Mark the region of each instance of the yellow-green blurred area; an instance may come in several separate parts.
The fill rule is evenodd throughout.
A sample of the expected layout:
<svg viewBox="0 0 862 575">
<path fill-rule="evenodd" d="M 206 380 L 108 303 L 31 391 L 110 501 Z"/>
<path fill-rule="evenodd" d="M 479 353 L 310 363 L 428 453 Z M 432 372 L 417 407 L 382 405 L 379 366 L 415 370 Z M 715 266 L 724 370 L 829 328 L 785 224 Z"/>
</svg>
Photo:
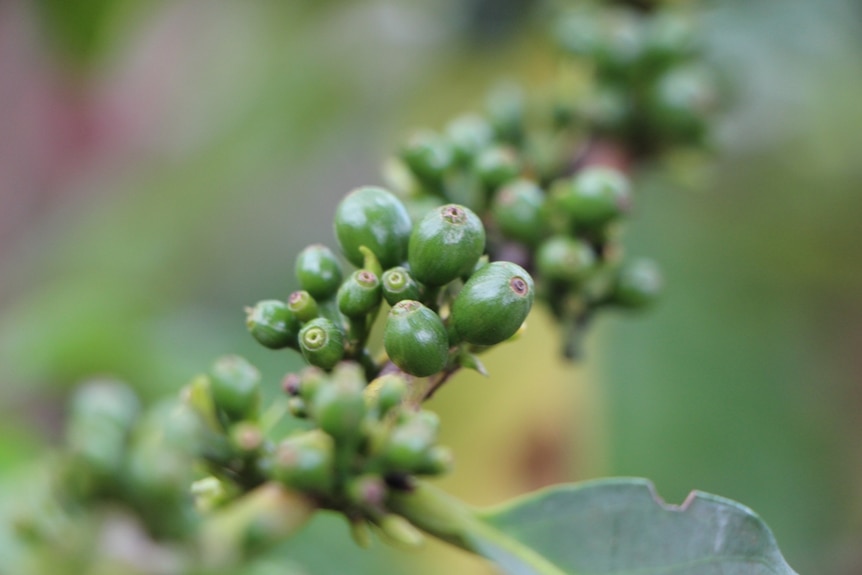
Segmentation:
<svg viewBox="0 0 862 575">
<path fill-rule="evenodd" d="M 264 298 L 283 298 L 294 289 L 293 256 L 308 243 L 335 245 L 330 219 L 339 198 L 356 185 L 381 183 L 379 165 L 413 127 L 439 127 L 456 114 L 480 109 L 486 90 L 499 78 L 517 79 L 529 87 L 550 83 L 559 61 L 536 20 L 540 2 L 420 1 L 0 0 L 0 476 L 4 491 L 23 489 L 30 466 L 60 438 L 64 399 L 74 385 L 92 375 L 109 374 L 130 382 L 148 401 L 172 393 L 221 354 L 239 352 L 261 368 L 273 395 L 283 374 L 301 364 L 294 352 L 272 352 L 254 344 L 243 326 L 243 306 Z M 707 169 L 650 170 L 643 176 L 626 241 L 631 254 L 653 256 L 663 267 L 668 287 L 660 306 L 645 315 L 602 317 L 589 337 L 586 356 L 577 367 L 562 364 L 555 328 L 541 311 L 533 315 L 525 339 L 499 348 L 486 361 L 492 378 L 458 376 L 428 405 L 442 414 L 444 442 L 456 451 L 456 472 L 440 484 L 472 504 L 487 505 L 549 483 L 613 475 L 648 476 L 667 500 L 679 503 L 692 488 L 719 494 L 752 506 L 771 526 L 787 559 L 799 573 L 857 574 L 862 568 L 862 208 L 862 6 L 850 0 L 702 2 L 706 50 L 730 85 L 724 113 L 716 126 L 716 157 Z M 377 545 L 369 552 L 356 548 L 343 521 L 323 517 L 278 552 L 311 573 L 492 573 L 484 563 L 437 544 L 417 554 Z"/>
</svg>

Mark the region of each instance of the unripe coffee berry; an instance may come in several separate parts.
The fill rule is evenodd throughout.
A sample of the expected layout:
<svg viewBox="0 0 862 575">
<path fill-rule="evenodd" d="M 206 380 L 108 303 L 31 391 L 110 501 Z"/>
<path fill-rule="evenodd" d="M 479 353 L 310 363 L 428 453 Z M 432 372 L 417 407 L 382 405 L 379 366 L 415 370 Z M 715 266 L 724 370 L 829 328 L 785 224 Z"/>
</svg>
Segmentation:
<svg viewBox="0 0 862 575">
<path fill-rule="evenodd" d="M 421 294 L 420 287 L 405 267 L 398 266 L 385 271 L 382 276 L 382 290 L 384 299 L 393 306 L 400 301 L 407 299 L 412 300 L 418 300 Z"/>
<path fill-rule="evenodd" d="M 300 322 L 305 323 L 319 316 L 319 309 L 316 300 L 312 297 L 310 293 L 304 290 L 299 290 L 291 293 L 287 301 L 287 306 L 289 310 Z"/>
<path fill-rule="evenodd" d="M 216 361 L 209 373 L 211 394 L 216 408 L 226 416 L 230 421 L 249 420 L 254 420 L 257 415 L 260 399 L 260 375 L 257 369 L 244 359 L 238 356 L 226 356 Z"/>
<path fill-rule="evenodd" d="M 422 283 L 429 286 L 442 286 L 457 278 L 470 272 L 483 252 L 485 244 L 485 232 L 481 221 L 475 213 L 465 207 L 450 203 L 428 213 L 414 228 L 409 240 L 408 259 L 412 276 Z"/>
<path fill-rule="evenodd" d="M 438 135 L 430 131 L 425 130 L 413 134 L 401 151 L 401 158 L 414 174 L 421 179 L 433 182 L 440 181 L 453 162 L 453 153 L 447 141 Z"/>
<path fill-rule="evenodd" d="M 587 243 L 569 236 L 559 235 L 548 239 L 539 248 L 536 255 L 536 268 L 543 279 L 570 285 L 580 283 L 594 271 L 596 263 L 596 258 L 592 249 Z"/>
<path fill-rule="evenodd" d="M 632 262 L 625 262 L 618 271 L 616 281 L 611 296 L 613 302 L 630 309 L 638 309 L 646 307 L 655 302 L 662 290 L 662 277 L 657 265 L 652 260 L 640 259 Z"/>
<path fill-rule="evenodd" d="M 332 488 L 334 481 L 334 450 L 333 439 L 321 430 L 313 430 L 302 434 L 289 437 L 277 445 L 271 456 L 271 460 L 268 464 L 273 478 L 293 489 L 315 493 L 326 493 Z"/>
<path fill-rule="evenodd" d="M 446 134 L 451 145 L 456 159 L 461 162 L 467 162 L 473 158 L 492 143 L 494 135 L 493 129 L 488 122 L 479 116 L 471 114 L 458 117 L 447 125 Z"/>
<path fill-rule="evenodd" d="M 520 162 L 514 150 L 508 147 L 496 146 L 484 150 L 475 158 L 474 168 L 481 182 L 489 189 L 495 189 L 518 177 L 521 169 Z"/>
<path fill-rule="evenodd" d="M 563 208 L 576 226 L 591 229 L 599 228 L 616 219 L 628 210 L 631 199 L 630 185 L 628 179 L 619 171 L 609 168 L 596 166 L 585 168 L 575 176 L 570 185 L 563 187 L 559 199 Z"/>
<path fill-rule="evenodd" d="M 290 310 L 285 302 L 274 300 L 265 300 L 258 303 L 248 311 L 246 322 L 247 327 L 254 339 L 266 347 L 272 349 L 282 349 L 288 347 L 294 347 L 298 344 L 296 339 L 300 328 L 300 322 Z"/>
<path fill-rule="evenodd" d="M 308 363 L 326 370 L 332 369 L 342 358 L 344 354 L 344 336 L 340 329 L 330 320 L 323 318 L 316 318 L 305 325 L 300 332 L 298 337 L 301 353 Z"/>
<path fill-rule="evenodd" d="M 345 378 L 334 378 L 329 382 L 321 386 L 315 396 L 311 409 L 311 415 L 320 428 L 334 438 L 337 442 L 346 440 L 352 437 L 356 437 L 366 410 L 365 400 L 363 392 L 364 387 L 361 381 Z"/>
<path fill-rule="evenodd" d="M 536 245 L 541 239 L 545 229 L 542 213 L 545 200 L 543 192 L 535 182 L 522 179 L 510 183 L 501 189 L 495 194 L 492 208 L 495 219 L 504 236 L 531 246 Z"/>
<path fill-rule="evenodd" d="M 346 316 L 352 318 L 363 317 L 380 305 L 382 298 L 382 291 L 380 281 L 375 274 L 367 270 L 357 270 L 345 281 L 339 289 L 336 297 L 339 310 Z"/>
<path fill-rule="evenodd" d="M 391 361 L 405 372 L 418 377 L 425 377 L 441 371 L 446 365 L 448 358 L 448 339 L 446 329 L 440 317 L 434 312 L 417 301 L 411 300 L 403 300 L 395 305 L 390 311 L 384 330 L 384 346 Z"/>
<path fill-rule="evenodd" d="M 405 207 L 398 198 L 383 188 L 375 187 L 361 187 L 350 192 L 338 205 L 334 220 L 334 228 L 338 242 L 346 258 L 359 268 L 364 264 L 364 257 L 359 248 L 364 245 L 373 252 L 384 269 L 398 265 L 406 259 L 407 246 L 412 228 L 412 223 Z"/>
<path fill-rule="evenodd" d="M 342 281 L 342 272 L 340 264 L 334 253 L 326 246 L 319 244 L 308 245 L 298 256 L 295 265 L 295 273 L 301 287 L 317 300 L 322 301 L 326 300 L 335 294 Z"/>
<path fill-rule="evenodd" d="M 502 342 L 516 333 L 526 318 L 532 305 L 534 288 L 531 276 L 521 266 L 508 262 L 493 262 L 478 270 L 470 277 L 456 297 L 452 306 L 451 320 L 456 333 L 465 341 L 479 345 L 492 345 Z"/>
</svg>

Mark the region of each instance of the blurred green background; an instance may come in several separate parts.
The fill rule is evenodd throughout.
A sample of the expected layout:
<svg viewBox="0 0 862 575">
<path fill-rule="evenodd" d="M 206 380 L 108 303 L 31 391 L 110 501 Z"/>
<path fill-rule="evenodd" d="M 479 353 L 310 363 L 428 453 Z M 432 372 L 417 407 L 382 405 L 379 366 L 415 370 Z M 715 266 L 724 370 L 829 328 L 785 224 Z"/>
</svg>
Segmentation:
<svg viewBox="0 0 862 575">
<path fill-rule="evenodd" d="M 300 363 L 294 355 L 269 352 L 255 345 L 242 328 L 243 306 L 266 297 L 285 297 L 293 288 L 293 256 L 308 242 L 334 243 L 329 220 L 339 197 L 357 185 L 380 182 L 379 164 L 412 127 L 438 127 L 453 115 L 480 107 L 486 89 L 501 76 L 539 84 L 552 78 L 557 59 L 527 14 L 536 2 L 308 1 L 9 0 L 0 4 L 0 486 L 7 494 L 20 488 L 31 464 L 55 441 L 62 424 L 63 400 L 71 387 L 90 375 L 108 373 L 126 379 L 150 399 L 172 392 L 222 353 L 239 352 L 260 366 L 274 391 L 282 374 Z M 574 368 L 556 360 L 556 333 L 538 312 L 526 338 L 489 359 L 492 380 L 464 376 L 433 401 L 460 465 L 442 485 L 474 504 L 489 504 L 550 482 L 614 475 L 649 476 L 666 499 L 679 503 L 692 488 L 724 495 L 750 505 L 771 525 L 788 560 L 801 573 L 862 574 L 862 323 L 862 66 L 862 7 L 852 0 L 703 2 L 703 25 L 711 58 L 733 86 L 716 134 L 715 164 L 697 174 L 645 173 L 626 243 L 633 254 L 654 256 L 665 269 L 668 287 L 663 304 L 646 316 L 605 318 L 589 338 L 586 362 Z M 357 551 L 341 522 L 321 518 L 282 551 L 310 573 L 339 573 L 347 559 L 353 573 L 491 573 L 481 562 L 434 544 L 416 556 L 396 550 Z"/>
</svg>

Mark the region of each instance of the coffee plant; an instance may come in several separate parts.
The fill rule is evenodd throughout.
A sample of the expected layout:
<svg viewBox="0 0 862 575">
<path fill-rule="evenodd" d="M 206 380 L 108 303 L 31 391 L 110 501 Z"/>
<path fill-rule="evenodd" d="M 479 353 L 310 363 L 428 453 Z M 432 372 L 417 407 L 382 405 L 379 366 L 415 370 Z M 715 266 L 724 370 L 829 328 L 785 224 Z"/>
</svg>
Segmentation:
<svg viewBox="0 0 862 575">
<path fill-rule="evenodd" d="M 552 35 L 565 59 L 559 84 L 531 99 L 528 91 L 509 84 L 490 92 L 485 112 L 458 116 L 440 130 L 419 130 L 401 144 L 384 166 L 385 187 L 361 186 L 344 195 L 333 216 L 334 236 L 342 258 L 327 245 L 309 245 L 292 260 L 300 289 L 285 299 L 264 299 L 246 309 L 246 328 L 259 344 L 278 353 L 300 353 L 307 367 L 283 377 L 281 398 L 264 405 L 260 372 L 241 356 L 222 357 L 177 395 L 147 409 L 123 383 L 97 380 L 80 388 L 70 404 L 64 450 L 52 463 L 52 497 L 18 522 L 18 534 L 29 546 L 21 573 L 285 574 L 296 568 L 267 560 L 266 548 L 293 535 L 318 510 L 341 514 L 358 546 L 368 546 L 375 537 L 410 547 L 431 536 L 491 560 L 505 573 L 555 575 L 635 572 L 647 574 L 792 574 L 764 523 L 747 508 L 723 498 L 695 492 L 680 507 L 661 503 L 646 480 L 609 479 L 549 488 L 491 509 L 475 510 L 433 486 L 430 480 L 448 472 L 455 456 L 438 441 L 439 417 L 422 404 L 467 368 L 489 376 L 481 356 L 499 344 L 516 349 L 533 304 L 547 306 L 560 326 L 562 356 L 578 359 L 582 332 L 605 310 L 639 310 L 649 307 L 661 292 L 661 274 L 653 261 L 623 253 L 619 233 L 634 202 L 638 169 L 680 149 L 708 146 L 710 118 L 717 100 L 716 80 L 698 50 L 696 30 L 685 13 L 668 7 L 595 4 L 556 13 Z M 589 81 L 575 87 L 565 71 L 578 66 Z M 133 547 L 111 546 L 111 536 L 118 533 L 137 542 Z"/>
</svg>

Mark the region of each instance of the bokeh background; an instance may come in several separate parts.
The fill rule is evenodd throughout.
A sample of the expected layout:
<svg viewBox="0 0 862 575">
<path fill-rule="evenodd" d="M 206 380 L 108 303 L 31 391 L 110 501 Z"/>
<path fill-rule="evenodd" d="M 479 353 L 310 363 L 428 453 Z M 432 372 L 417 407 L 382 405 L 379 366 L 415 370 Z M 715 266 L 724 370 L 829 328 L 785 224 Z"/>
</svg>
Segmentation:
<svg viewBox="0 0 862 575">
<path fill-rule="evenodd" d="M 381 182 L 379 165 L 413 127 L 437 127 L 461 112 L 478 109 L 489 86 L 502 77 L 541 85 L 553 76 L 558 60 L 533 17 L 537 2 L 410 1 L 0 0 L 0 483 L 6 495 L 26 489 L 28 472 L 59 437 L 65 396 L 74 385 L 97 373 L 125 378 L 150 400 L 173 392 L 222 353 L 239 352 L 260 366 L 272 389 L 298 358 L 256 347 L 243 328 L 243 306 L 266 297 L 284 297 L 294 289 L 293 256 L 311 241 L 335 245 L 330 223 L 335 204 L 353 186 Z M 700 7 L 709 55 L 730 85 L 724 112 L 716 126 L 716 157 L 694 174 L 644 175 L 627 241 L 630 251 L 659 260 L 669 285 L 662 304 L 645 316 L 603 318 L 589 337 L 585 360 L 575 367 L 558 361 L 556 333 L 541 312 L 534 314 L 527 337 L 489 358 L 492 379 L 459 377 L 432 402 L 444 419 L 444 443 L 454 447 L 459 466 L 443 485 L 471 503 L 484 506 L 548 483 L 613 475 L 649 476 L 667 501 L 680 502 L 691 488 L 717 493 L 747 503 L 769 522 L 789 562 L 801 573 L 862 574 L 862 160 L 862 6 L 852 0 L 705 2 Z M 323 516 L 278 552 L 313 573 L 373 573 L 491 573 L 483 563 L 437 544 L 417 554 L 377 546 L 373 552 L 357 551 L 342 522 Z"/>
</svg>

